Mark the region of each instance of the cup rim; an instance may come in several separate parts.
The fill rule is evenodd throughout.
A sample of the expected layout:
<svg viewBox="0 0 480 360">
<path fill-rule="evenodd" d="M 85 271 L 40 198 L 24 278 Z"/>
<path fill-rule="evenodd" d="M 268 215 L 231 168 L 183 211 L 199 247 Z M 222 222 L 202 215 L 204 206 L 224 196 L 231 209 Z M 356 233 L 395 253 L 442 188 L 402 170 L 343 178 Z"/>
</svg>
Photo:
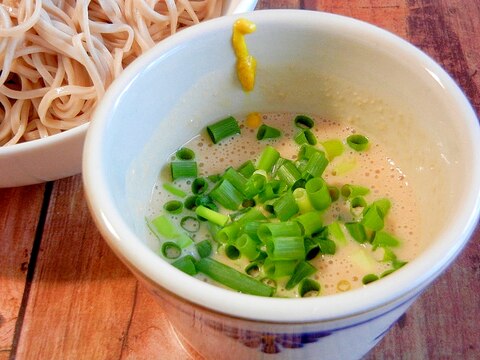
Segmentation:
<svg viewBox="0 0 480 360">
<path fill-rule="evenodd" d="M 261 10 L 245 14 L 226 16 L 208 21 L 174 35 L 133 62 L 110 87 L 96 110 L 87 134 L 84 150 L 83 177 L 89 207 L 99 229 L 108 243 L 121 258 L 129 263 L 147 278 L 182 298 L 216 312 L 240 318 L 273 322 L 296 322 L 327 321 L 344 318 L 364 313 L 393 302 L 412 292 L 418 292 L 436 278 L 455 258 L 471 236 L 478 220 L 480 208 L 480 165 L 472 169 L 472 195 L 429 249 L 428 254 L 424 252 L 389 277 L 365 287 L 338 294 L 315 298 L 290 299 L 280 298 L 266 298 L 238 293 L 202 282 L 174 268 L 148 248 L 121 219 L 119 212 L 114 206 L 107 184 L 101 159 L 102 141 L 109 116 L 119 96 L 138 75 L 146 69 L 146 65 L 185 42 L 231 26 L 237 17 L 246 17 L 255 22 L 272 23 L 283 22 L 300 23 L 304 26 L 313 26 L 320 22 L 325 26 L 333 26 L 368 36 L 380 45 L 384 43 L 395 47 L 404 57 L 419 63 L 447 90 L 460 113 L 459 118 L 463 118 L 470 138 L 480 139 L 480 131 L 476 114 L 455 81 L 433 60 L 410 43 L 387 31 L 362 21 L 338 15 L 306 10 Z M 476 153 L 480 153 L 480 142 L 471 141 Z"/>
</svg>

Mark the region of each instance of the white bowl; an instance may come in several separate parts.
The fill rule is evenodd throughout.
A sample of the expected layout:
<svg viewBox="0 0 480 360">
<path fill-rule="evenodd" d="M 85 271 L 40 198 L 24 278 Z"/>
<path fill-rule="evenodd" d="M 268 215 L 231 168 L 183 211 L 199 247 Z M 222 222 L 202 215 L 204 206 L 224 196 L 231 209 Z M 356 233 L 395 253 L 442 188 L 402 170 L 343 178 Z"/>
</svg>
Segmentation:
<svg viewBox="0 0 480 360">
<path fill-rule="evenodd" d="M 9 146 L 0 147 L 0 188 L 28 185 L 55 180 L 77 174 L 81 172 L 82 162 L 82 152 L 84 140 L 89 124 L 84 124 L 73 129 L 45 138 Z M 225 0 L 225 4 L 222 10 L 222 15 L 236 14 L 252 10 L 256 7 L 257 0 Z"/>
<path fill-rule="evenodd" d="M 230 42 L 232 25 L 237 16 L 217 19 L 171 37 L 131 65 L 111 87 L 97 110 L 86 140 L 84 155 L 84 181 L 89 207 L 101 232 L 113 250 L 159 299 L 181 337 L 207 358 L 265 358 L 265 347 L 248 345 L 268 343 L 282 351 L 276 356 L 290 359 L 359 358 L 375 345 L 421 292 L 452 262 L 468 240 L 478 219 L 480 198 L 480 165 L 476 158 L 480 150 L 480 132 L 476 116 L 462 92 L 444 70 L 423 53 L 400 38 L 378 28 L 350 18 L 317 12 L 286 10 L 268 10 L 243 15 L 257 24 L 257 31 L 247 37 L 248 48 L 257 59 L 257 82 L 252 93 L 241 91 L 234 70 L 235 61 Z M 173 151 L 212 121 L 228 114 L 247 113 L 252 111 L 295 112 L 311 113 L 341 121 L 345 119 L 376 137 L 381 137 L 390 142 L 391 150 L 410 178 L 419 198 L 422 234 L 431 241 L 426 250 L 415 259 L 388 277 L 362 288 L 341 294 L 307 299 L 264 298 L 241 294 L 204 283 L 175 269 L 157 255 L 146 245 L 145 210 L 160 168 Z"/>
</svg>

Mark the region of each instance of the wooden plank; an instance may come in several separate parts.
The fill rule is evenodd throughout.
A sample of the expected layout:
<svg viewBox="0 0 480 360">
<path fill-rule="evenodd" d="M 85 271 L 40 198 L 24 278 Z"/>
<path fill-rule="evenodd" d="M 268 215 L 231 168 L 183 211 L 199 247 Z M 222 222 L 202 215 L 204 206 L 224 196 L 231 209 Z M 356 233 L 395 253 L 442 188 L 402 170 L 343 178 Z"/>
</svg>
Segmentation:
<svg viewBox="0 0 480 360">
<path fill-rule="evenodd" d="M 480 6 L 477 0 L 430 0 L 426 1 L 414 0 L 409 1 L 408 21 L 407 19 L 409 39 L 412 43 L 418 46 L 443 66 L 448 73 L 457 81 L 472 103 L 478 114 L 480 114 L 480 20 Z"/>
<path fill-rule="evenodd" d="M 195 355 L 188 354 L 178 341 L 160 305 L 135 279 L 110 250 L 94 226 L 86 207 L 80 177 L 75 177 L 56 182 L 53 192 L 50 211 L 46 222 L 41 254 L 37 262 L 37 268 L 16 355 L 20 359 L 38 358 L 43 359 L 147 359 L 165 356 L 172 360 L 193 359 Z M 31 341 L 38 338 L 42 341 Z"/>
<path fill-rule="evenodd" d="M 50 208 L 46 223 L 36 270 L 16 355 L 20 359 L 96 359 L 119 358 L 135 301 L 137 283 L 130 273 L 112 253 L 96 229 L 87 209 L 81 184 L 81 177 L 77 176 L 56 182 L 53 190 Z"/>
<path fill-rule="evenodd" d="M 475 314 L 480 314 L 480 269 L 479 265 L 480 255 L 480 229 L 479 226 L 467 247 L 449 270 L 415 303 L 402 321 L 397 324 L 376 351 L 384 354 L 385 358 L 395 354 L 401 353 L 408 357 L 416 356 L 426 358 L 457 358 L 472 359 L 480 357 L 480 347 L 478 341 L 480 330 Z M 480 19 L 478 15 L 480 11 L 477 1 L 409 1 L 407 24 L 408 39 L 431 56 L 445 68 L 459 84 L 470 100 L 478 115 L 480 111 L 480 78 L 477 72 L 480 67 Z M 370 358 L 379 358 L 378 355 Z"/>
<path fill-rule="evenodd" d="M 390 31 L 404 38 L 407 38 L 406 25 L 407 6 L 405 0 L 361 0 L 357 1 L 333 0 L 304 0 L 304 7 L 307 9 L 328 12 L 346 16 L 361 20 L 378 26 L 382 28 Z"/>
<path fill-rule="evenodd" d="M 478 316 L 480 309 L 480 270 L 479 262 L 480 258 L 480 231 L 477 230 L 469 245 L 462 253 L 452 267 L 433 284 L 407 312 L 405 316 L 396 324 L 385 338 L 369 355 L 366 359 L 390 359 L 402 354 L 403 358 L 444 359 L 460 358 L 465 359 L 478 359 L 480 355 Z"/>
<path fill-rule="evenodd" d="M 0 359 L 7 358 L 10 354 L 14 337 L 16 322 L 18 318 L 24 292 L 28 267 L 43 198 L 44 190 L 44 184 L 24 187 L 0 189 L 0 309 Z"/>
<path fill-rule="evenodd" d="M 259 0 L 256 7 L 256 10 L 267 9 L 300 9 L 302 6 L 302 1 L 300 0 Z"/>
</svg>

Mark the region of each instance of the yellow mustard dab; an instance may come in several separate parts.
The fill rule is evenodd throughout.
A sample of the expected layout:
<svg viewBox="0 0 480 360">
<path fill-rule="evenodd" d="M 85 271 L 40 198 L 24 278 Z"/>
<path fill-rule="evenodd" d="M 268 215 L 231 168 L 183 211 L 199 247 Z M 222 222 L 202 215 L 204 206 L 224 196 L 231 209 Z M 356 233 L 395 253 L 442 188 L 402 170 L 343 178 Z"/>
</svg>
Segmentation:
<svg viewBox="0 0 480 360">
<path fill-rule="evenodd" d="M 246 118 L 245 124 L 248 128 L 255 129 L 259 127 L 262 123 L 262 119 L 260 114 L 257 112 L 252 112 L 254 113 L 249 113 Z"/>
<path fill-rule="evenodd" d="M 244 35 L 252 33 L 256 30 L 256 25 L 250 21 L 242 18 L 236 21 L 233 26 L 232 42 L 235 54 L 237 58 L 236 68 L 238 77 L 243 89 L 246 91 L 250 91 L 254 89 L 255 77 L 256 61 L 254 57 L 249 54 Z"/>
</svg>

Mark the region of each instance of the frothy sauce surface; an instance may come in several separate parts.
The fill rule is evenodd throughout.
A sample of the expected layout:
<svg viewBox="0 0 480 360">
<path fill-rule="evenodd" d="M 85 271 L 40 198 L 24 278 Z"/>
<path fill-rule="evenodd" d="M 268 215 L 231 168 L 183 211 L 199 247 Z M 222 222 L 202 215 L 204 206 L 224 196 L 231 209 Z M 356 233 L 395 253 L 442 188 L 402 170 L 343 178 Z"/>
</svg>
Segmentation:
<svg viewBox="0 0 480 360">
<path fill-rule="evenodd" d="M 410 186 L 407 175 L 395 164 L 395 154 L 389 154 L 388 145 L 348 125 L 313 116 L 316 124 L 312 130 L 320 143 L 316 146 L 321 149 L 321 142 L 333 139 L 345 140 L 351 134 L 360 133 L 369 137 L 370 146 L 367 151 L 357 152 L 345 145 L 344 154 L 331 160 L 322 176 L 329 185 L 340 187 L 345 184 L 363 185 L 372 191 L 364 197 L 368 203 L 380 198 L 389 198 L 392 206 L 386 219 L 384 230 L 388 231 L 401 240 L 401 245 L 393 249 L 397 258 L 407 262 L 415 258 L 425 246 L 421 240 L 419 216 L 414 193 Z M 298 130 L 294 125 L 293 120 L 296 114 L 288 113 L 266 113 L 261 115 L 262 122 L 281 130 L 284 135 L 280 138 L 260 141 L 256 139 L 256 130 L 245 125 L 246 115 L 236 117 L 243 133 L 214 145 L 206 134 L 201 134 L 182 145 L 195 151 L 200 177 L 221 173 L 230 166 L 236 168 L 249 159 L 255 161 L 268 143 L 277 149 L 283 158 L 295 160 L 299 147 L 293 139 Z M 319 255 L 310 262 L 319 270 L 311 277 L 320 283 L 321 287 L 320 295 L 333 294 L 364 286 L 361 278 L 368 273 L 380 274 L 392 266 L 381 261 L 383 257 L 383 251 L 380 247 L 372 253 L 370 243 L 361 244 L 355 241 L 344 231 L 349 241 L 346 246 L 338 246 L 335 255 Z M 154 217 L 163 212 L 162 206 L 166 201 L 176 198 L 162 188 L 162 180 L 168 181 L 163 168 L 159 182 L 155 186 L 147 217 Z M 348 221 L 351 217 L 348 203 L 342 197 L 331 206 L 324 217 L 325 225 L 339 217 L 344 221 Z M 212 257 L 242 271 L 249 262 L 245 258 L 233 261 L 225 256 L 223 247 L 214 247 L 215 253 Z M 297 297 L 296 289 L 288 291 L 281 286 L 283 281 L 279 280 L 276 296 Z M 205 226 L 201 230 L 191 235 L 194 241 L 212 239 Z M 180 188 L 188 192 L 192 183 L 189 179 L 174 182 Z M 357 260 L 359 252 L 364 252 L 375 260 L 367 263 Z M 160 249 L 161 243 L 151 234 L 150 243 L 157 242 Z M 173 218 L 177 222 L 187 213 Z M 198 275 L 200 279 L 211 282 L 208 278 Z M 192 252 L 188 249 L 184 252 Z"/>
</svg>

